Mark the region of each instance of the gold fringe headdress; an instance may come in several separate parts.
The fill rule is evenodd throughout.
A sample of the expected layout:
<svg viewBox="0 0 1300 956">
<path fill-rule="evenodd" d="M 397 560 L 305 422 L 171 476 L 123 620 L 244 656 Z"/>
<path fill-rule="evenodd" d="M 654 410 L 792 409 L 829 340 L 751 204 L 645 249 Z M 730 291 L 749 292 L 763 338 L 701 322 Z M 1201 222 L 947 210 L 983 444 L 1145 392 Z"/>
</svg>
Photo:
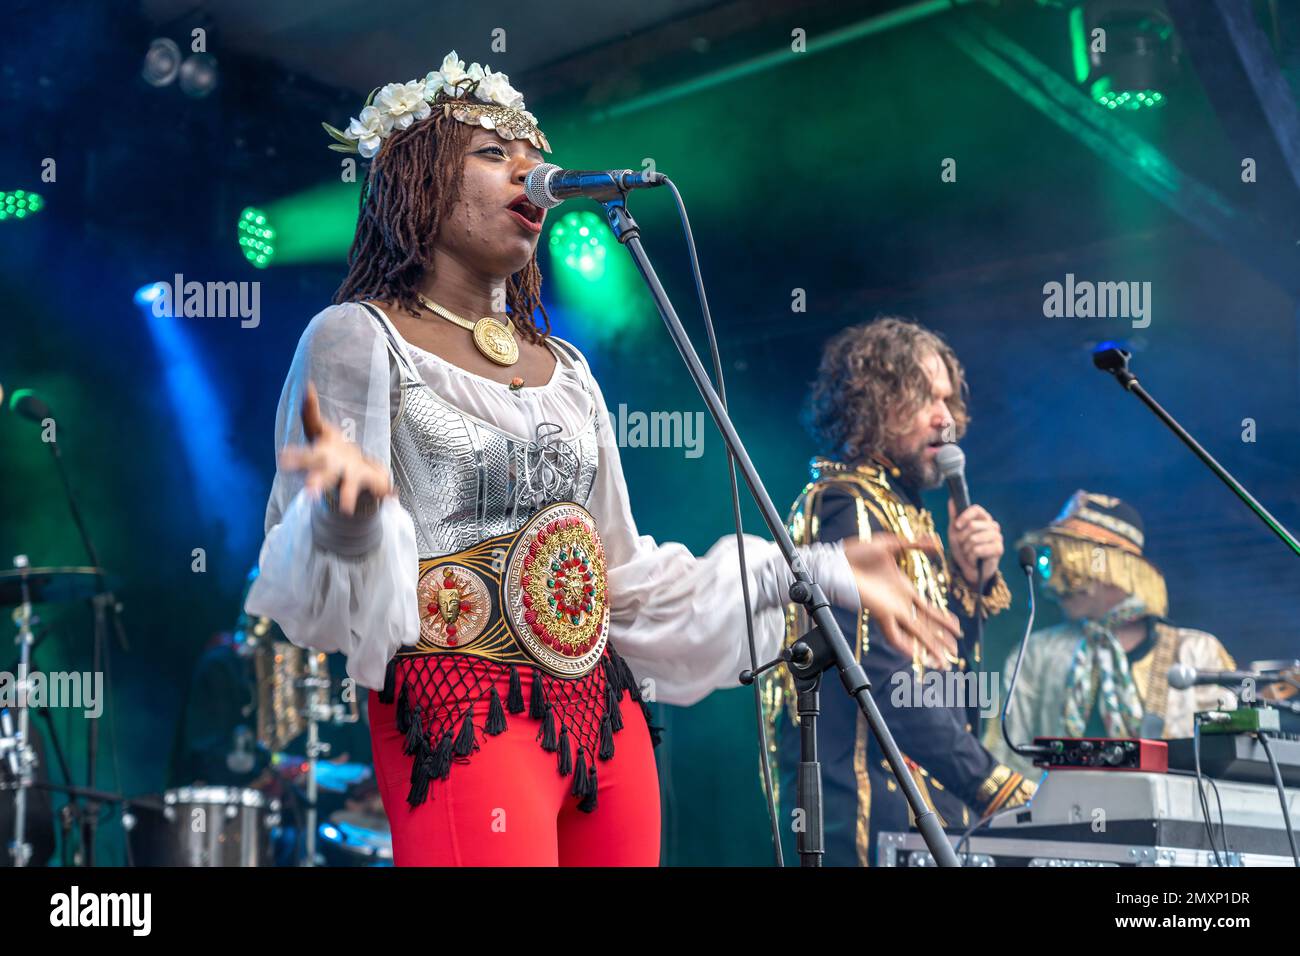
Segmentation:
<svg viewBox="0 0 1300 956">
<path fill-rule="evenodd" d="M 493 130 L 505 140 L 524 139 L 543 152 L 550 153 L 549 143 L 538 127 L 536 117 L 526 109 L 522 95 L 512 87 L 507 76 L 475 63 L 468 66 L 453 51 L 445 57 L 439 70 L 429 72 L 424 79 L 386 85 L 371 92 L 360 115 L 352 119 L 346 131 L 322 122 L 325 131 L 336 141 L 328 148 L 339 152 L 356 153 L 367 159 L 374 157 L 390 135 L 428 117 L 438 108 L 457 121 Z"/>
<path fill-rule="evenodd" d="M 1051 570 L 1046 585 L 1061 596 L 1085 589 L 1089 582 L 1110 584 L 1143 601 L 1149 614 L 1164 618 L 1168 609 L 1166 583 L 1160 571 L 1143 556 L 1145 537 L 1141 519 L 1136 510 L 1119 499 L 1080 490 L 1074 493 L 1056 519 L 1046 528 L 1025 535 L 1016 543 L 1017 547 L 1027 544 L 1039 550 L 1050 549 L 1045 566 Z"/>
</svg>

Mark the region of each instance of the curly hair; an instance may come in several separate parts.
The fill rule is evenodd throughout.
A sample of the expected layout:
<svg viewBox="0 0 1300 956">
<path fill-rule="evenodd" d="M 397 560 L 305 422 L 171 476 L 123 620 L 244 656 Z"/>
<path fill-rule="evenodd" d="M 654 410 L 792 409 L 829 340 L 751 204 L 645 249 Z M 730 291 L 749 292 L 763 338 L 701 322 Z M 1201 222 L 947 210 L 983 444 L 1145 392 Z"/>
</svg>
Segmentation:
<svg viewBox="0 0 1300 956">
<path fill-rule="evenodd" d="M 937 354 L 946 367 L 954 392 L 947 402 L 954 419 L 957 439 L 965 433 L 969 420 L 966 403 L 967 391 L 963 368 L 951 347 L 937 334 L 913 322 L 895 316 L 881 316 L 872 321 L 844 329 L 827 342 L 803 415 L 822 455 L 854 465 L 884 453 L 892 439 L 908 431 L 906 424 L 914 413 L 931 399 L 931 382 L 921 362 L 929 351 Z"/>
<path fill-rule="evenodd" d="M 444 93 L 438 96 L 431 116 L 403 130 L 394 130 L 372 161 L 360 198 L 357 227 L 348 257 L 349 272 L 332 299 L 335 304 L 366 299 L 381 299 L 398 303 L 415 314 L 421 311 L 416 289 L 425 270 L 431 268 L 435 241 L 459 194 L 464 156 L 474 127 L 443 114 Z M 536 343 L 551 333 L 551 323 L 541 299 L 541 275 L 535 251 L 526 266 L 506 281 L 506 306 L 512 325 L 526 339 Z"/>
</svg>

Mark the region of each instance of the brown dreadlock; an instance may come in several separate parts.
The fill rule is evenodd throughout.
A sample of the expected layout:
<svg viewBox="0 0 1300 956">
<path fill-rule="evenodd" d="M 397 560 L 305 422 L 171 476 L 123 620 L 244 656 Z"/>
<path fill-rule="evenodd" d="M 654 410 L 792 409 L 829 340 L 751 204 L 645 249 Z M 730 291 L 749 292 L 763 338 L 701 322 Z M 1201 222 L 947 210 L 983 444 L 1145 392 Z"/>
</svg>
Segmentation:
<svg viewBox="0 0 1300 956">
<path fill-rule="evenodd" d="M 372 161 L 367 181 L 360 195 L 358 222 L 348 258 L 349 273 L 333 298 L 334 304 L 367 299 L 394 301 L 413 314 L 422 311 L 417 298 L 417 283 L 432 260 L 434 242 L 458 195 L 464 158 L 473 128 L 443 114 L 441 93 L 431 116 L 403 130 L 394 130 Z M 526 339 L 536 343 L 550 334 L 551 324 L 541 299 L 541 275 L 535 252 L 526 266 L 506 281 L 506 305 L 514 328 Z"/>
</svg>

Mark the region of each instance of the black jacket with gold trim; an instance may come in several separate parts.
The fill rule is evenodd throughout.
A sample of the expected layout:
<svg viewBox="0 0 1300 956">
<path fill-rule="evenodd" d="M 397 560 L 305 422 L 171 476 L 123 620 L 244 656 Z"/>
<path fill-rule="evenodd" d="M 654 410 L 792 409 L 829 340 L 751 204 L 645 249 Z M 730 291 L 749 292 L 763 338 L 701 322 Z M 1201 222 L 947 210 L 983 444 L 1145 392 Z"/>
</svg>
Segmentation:
<svg viewBox="0 0 1300 956">
<path fill-rule="evenodd" d="M 958 659 L 949 663 L 967 692 L 963 703 L 952 692 L 959 682 L 936 671 L 926 671 L 917 655 L 905 656 L 886 641 L 864 612 L 835 611 L 838 622 L 868 674 L 874 698 L 912 770 L 920 790 L 946 827 L 963 829 L 983 813 L 1024 801 L 1033 788 L 1020 775 L 997 761 L 978 740 L 980 701 L 976 681 L 981 657 L 973 623 L 978 604 L 973 589 L 950 570 L 945 556 L 935 560 L 918 549 L 901 558 L 901 568 L 931 603 L 952 610 L 963 624 Z M 827 865 L 867 865 L 874 860 L 879 832 L 908 830 L 910 816 L 907 804 L 858 708 L 833 679 L 823 683 L 818 739 L 822 769 Z M 812 464 L 812 478 L 792 507 L 788 526 L 796 543 L 827 542 L 884 532 L 915 542 L 935 532 L 932 516 L 919 505 L 919 497 L 892 481 L 884 468 L 873 465 L 851 467 L 817 457 Z M 799 750 L 794 691 L 787 671 L 767 679 L 764 690 L 784 820 L 791 818 Z M 986 587 L 980 605 L 985 618 L 1010 606 L 1010 591 L 999 573 Z M 787 644 L 809 629 L 804 610 L 792 604 L 787 610 Z"/>
</svg>

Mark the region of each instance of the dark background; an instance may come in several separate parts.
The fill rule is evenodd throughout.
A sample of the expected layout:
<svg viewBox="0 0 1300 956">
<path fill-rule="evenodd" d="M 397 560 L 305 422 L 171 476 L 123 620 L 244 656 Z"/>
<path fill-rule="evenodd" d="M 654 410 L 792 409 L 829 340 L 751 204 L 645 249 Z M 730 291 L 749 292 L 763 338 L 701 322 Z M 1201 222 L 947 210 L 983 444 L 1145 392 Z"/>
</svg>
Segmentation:
<svg viewBox="0 0 1300 956">
<path fill-rule="evenodd" d="M 1049 521 L 1077 487 L 1124 497 L 1145 516 L 1150 556 L 1168 575 L 1173 620 L 1215 632 L 1239 660 L 1300 656 L 1294 621 L 1300 570 L 1288 552 L 1146 410 L 1091 367 L 1088 349 L 1101 339 L 1128 338 L 1142 382 L 1286 525 L 1298 526 L 1297 180 L 1292 156 L 1300 14 L 1290 3 L 1245 4 L 1284 96 L 1264 110 L 1231 70 L 1230 43 L 1209 59 L 1184 50 L 1161 109 L 1105 112 L 1073 78 L 1068 3 L 639 3 L 634 6 L 392 3 L 152 2 L 17 6 L 6 17 L 0 87 L 8 144 L 0 154 L 0 188 L 36 190 L 47 206 L 28 220 L 0 222 L 1 386 L 36 389 L 54 407 L 62 450 L 104 565 L 119 577 L 130 649 L 113 651 L 114 712 L 104 723 L 100 785 L 134 794 L 159 790 L 190 668 L 210 636 L 235 624 L 243 578 L 255 559 L 271 476 L 274 406 L 298 336 L 343 278 L 342 253 L 252 269 L 235 243 L 238 214 L 339 182 L 340 165 L 318 123 L 344 126 L 372 87 L 434 70 L 449 49 L 508 73 L 551 139 L 555 162 L 575 168 L 637 167 L 648 157 L 679 184 L 690 210 L 719 334 L 736 422 L 780 509 L 800 491 L 813 447 L 798 418 L 822 341 L 839 328 L 884 312 L 906 314 L 945 334 L 966 364 L 974 422 L 965 442 L 972 492 L 1000 521 L 1009 540 Z M 665 863 L 761 864 L 770 860 L 750 696 L 731 690 L 689 709 L 664 708 Z M 587 350 L 612 408 L 695 411 L 703 408 L 644 295 L 632 282 L 583 298 L 545 250 L 540 255 L 557 332 Z M 640 530 L 702 551 L 731 529 L 725 459 L 710 426 L 700 459 L 676 449 L 624 448 L 623 460 Z M 36 566 L 85 563 L 39 429 L 9 413 L 0 417 L 0 566 L 21 552 Z M 261 324 L 243 329 L 236 318 L 152 320 L 132 300 L 140 286 L 181 273 L 191 281 L 261 281 Z M 1077 279 L 1151 282 L 1151 323 L 1044 317 L 1043 284 Z M 680 231 L 667 195 L 636 196 L 633 206 L 661 275 L 689 326 L 703 341 Z M 169 35 L 188 53 L 192 28 L 204 27 L 220 82 L 204 99 L 144 83 L 139 69 L 151 39 Z M 55 634 L 37 652 L 43 669 L 89 669 L 90 616 L 84 607 L 41 607 Z M 991 625 L 986 662 L 999 663 L 1024 624 L 1020 587 L 1014 608 Z M 80 783 L 86 723 L 61 712 L 56 722 Z M 348 210 L 334 201 L 309 226 L 335 235 Z M 121 839 L 108 828 L 100 858 L 115 859 Z M 1242 182 L 1242 158 L 1257 160 L 1257 182 Z M 493 29 L 506 30 L 507 52 L 491 52 Z M 956 159 L 957 181 L 940 181 L 944 159 Z M 793 289 L 806 291 L 807 311 L 791 311 Z M 806 31 L 807 51 L 791 52 L 794 29 Z M 205 549 L 206 572 L 192 571 L 193 549 Z M 56 181 L 41 180 L 44 159 L 56 160 Z M 1243 441 L 1243 420 L 1255 421 L 1256 441 Z"/>
</svg>

